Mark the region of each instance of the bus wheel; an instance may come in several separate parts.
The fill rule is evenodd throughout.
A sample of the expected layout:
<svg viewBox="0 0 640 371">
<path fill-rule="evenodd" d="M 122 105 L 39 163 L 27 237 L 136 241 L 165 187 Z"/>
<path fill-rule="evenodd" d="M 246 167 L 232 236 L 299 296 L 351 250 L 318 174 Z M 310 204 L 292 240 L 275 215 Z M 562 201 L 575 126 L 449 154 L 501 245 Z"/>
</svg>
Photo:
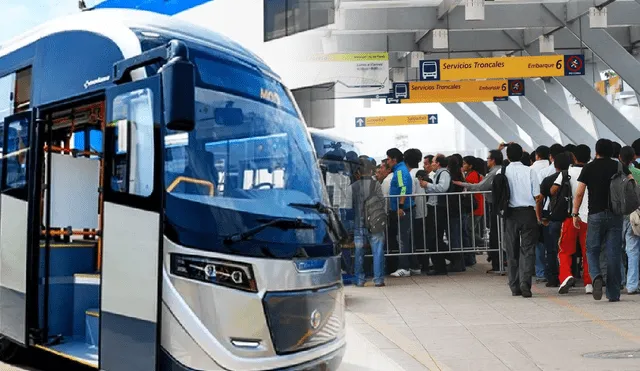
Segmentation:
<svg viewBox="0 0 640 371">
<path fill-rule="evenodd" d="M 0 335 L 0 361 L 6 362 L 10 362 L 11 360 L 15 359 L 16 355 L 18 354 L 19 346 L 4 336 Z"/>
</svg>

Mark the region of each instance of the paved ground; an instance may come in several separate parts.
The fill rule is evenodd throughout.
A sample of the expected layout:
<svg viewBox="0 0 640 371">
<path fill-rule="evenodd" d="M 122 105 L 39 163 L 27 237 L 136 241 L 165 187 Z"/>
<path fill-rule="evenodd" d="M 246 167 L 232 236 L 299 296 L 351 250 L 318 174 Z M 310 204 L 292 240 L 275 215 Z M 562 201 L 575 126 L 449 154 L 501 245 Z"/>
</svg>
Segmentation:
<svg viewBox="0 0 640 371">
<path fill-rule="evenodd" d="M 493 371 L 585 370 L 592 371 L 640 371 L 640 296 L 628 296 L 623 294 L 621 302 L 595 301 L 581 289 L 574 289 L 568 296 L 558 296 L 555 289 L 546 288 L 543 284 L 534 285 L 534 298 L 512 297 L 504 277 L 484 274 L 487 266 L 481 264 L 467 272 L 441 277 L 388 278 L 386 288 L 347 286 L 347 351 L 340 371 L 412 371 L 416 370 Z M 33 353 L 27 363 L 33 368 L 17 368 L 0 364 L 0 370 L 44 370 L 44 365 L 52 365 L 46 354 Z M 71 365 L 56 364 L 46 369 L 72 371 Z"/>
<path fill-rule="evenodd" d="M 400 365 L 400 370 L 453 370 L 457 371 L 508 370 L 520 371 L 537 370 L 600 370 L 623 371 L 640 370 L 640 296 L 630 296 L 623 294 L 621 302 L 596 301 L 582 289 L 575 289 L 566 296 L 557 296 L 557 289 L 546 288 L 543 283 L 535 285 L 533 298 L 512 297 L 504 277 L 484 274 L 488 266 L 480 265 L 473 269 L 444 277 L 419 277 L 387 279 L 387 287 L 381 289 L 373 287 L 358 288 L 351 286 L 347 287 L 348 322 L 383 353 Z M 611 355 L 587 354 L 599 352 L 622 352 L 621 359 L 603 358 Z"/>
</svg>

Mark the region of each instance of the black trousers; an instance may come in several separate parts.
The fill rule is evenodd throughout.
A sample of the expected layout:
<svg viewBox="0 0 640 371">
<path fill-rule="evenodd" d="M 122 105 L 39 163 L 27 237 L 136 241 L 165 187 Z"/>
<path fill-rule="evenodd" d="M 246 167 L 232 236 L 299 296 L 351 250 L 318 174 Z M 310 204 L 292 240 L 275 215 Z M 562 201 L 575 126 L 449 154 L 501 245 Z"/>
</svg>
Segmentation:
<svg viewBox="0 0 640 371">
<path fill-rule="evenodd" d="M 517 293 L 523 288 L 530 289 L 532 284 L 532 278 L 535 274 L 535 248 L 539 238 L 539 230 L 535 211 L 533 207 L 517 208 L 510 209 L 510 214 L 505 220 L 505 228 L 504 245 L 507 252 L 508 264 L 508 282 L 512 292 Z"/>
<path fill-rule="evenodd" d="M 449 248 L 447 244 L 444 243 L 443 236 L 448 224 L 448 218 L 446 209 L 428 205 L 427 218 L 427 247 L 430 252 L 448 252 Z M 431 254 L 431 260 L 435 271 L 439 273 L 447 273 L 446 261 L 446 257 L 448 254 L 439 253 L 437 254 Z"/>
</svg>

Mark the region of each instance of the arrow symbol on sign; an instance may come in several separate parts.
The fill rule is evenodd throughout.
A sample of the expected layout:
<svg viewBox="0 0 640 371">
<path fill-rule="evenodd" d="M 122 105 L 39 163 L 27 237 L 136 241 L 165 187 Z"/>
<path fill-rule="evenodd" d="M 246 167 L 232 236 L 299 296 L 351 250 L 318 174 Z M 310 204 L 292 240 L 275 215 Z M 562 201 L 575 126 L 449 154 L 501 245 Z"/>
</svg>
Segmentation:
<svg viewBox="0 0 640 371">
<path fill-rule="evenodd" d="M 364 126 L 365 121 L 361 118 L 358 118 L 356 121 L 357 126 L 361 127 Z"/>
<path fill-rule="evenodd" d="M 429 119 L 429 123 L 433 124 L 437 122 L 437 117 L 435 115 L 431 115 L 430 117 L 429 115 L 428 121 Z"/>
</svg>

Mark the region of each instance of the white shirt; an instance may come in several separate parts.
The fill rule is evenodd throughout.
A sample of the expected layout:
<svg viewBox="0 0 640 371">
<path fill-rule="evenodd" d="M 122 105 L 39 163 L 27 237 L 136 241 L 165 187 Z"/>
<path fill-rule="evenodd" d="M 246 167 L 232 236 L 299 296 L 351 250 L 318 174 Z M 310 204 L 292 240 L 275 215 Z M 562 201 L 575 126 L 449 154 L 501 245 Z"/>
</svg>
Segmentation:
<svg viewBox="0 0 640 371">
<path fill-rule="evenodd" d="M 383 193 L 383 195 L 386 197 L 384 198 L 388 198 L 390 194 L 390 189 L 391 181 L 393 177 L 393 173 L 390 173 L 383 181 L 381 185 Z"/>
<path fill-rule="evenodd" d="M 544 179 L 545 178 L 555 173 L 556 173 L 556 171 L 554 163 L 551 163 L 551 164 L 542 169 L 537 172 L 539 182 L 541 183 Z"/>
<path fill-rule="evenodd" d="M 551 175 L 556 173 L 556 171 L 554 163 L 552 162 L 551 164 L 545 167 L 538 171 L 538 180 L 540 183 L 547 177 Z M 547 198 L 544 203 L 543 207 L 544 211 L 549 209 L 550 202 L 549 198 Z"/>
<path fill-rule="evenodd" d="M 538 174 L 542 169 L 549 167 L 549 161 L 547 160 L 538 160 L 531 164 L 530 168 L 534 169 Z"/>
<path fill-rule="evenodd" d="M 426 202 L 427 196 L 419 196 L 414 198 L 415 204 L 416 206 L 414 215 L 414 219 L 418 219 L 426 217 Z M 426 194 L 423 188 L 421 188 L 419 179 L 416 178 L 416 174 L 420 169 L 416 168 L 411 170 L 410 173 L 412 177 L 413 183 L 413 194 L 418 195 Z"/>
<path fill-rule="evenodd" d="M 498 172 L 503 173 L 504 171 L 509 184 L 510 194 L 509 207 L 515 208 L 518 207 L 535 207 L 536 203 L 535 199 L 540 193 L 540 183 L 536 171 L 518 161 L 510 163 L 506 168 L 506 173 L 504 167 Z"/>
<path fill-rule="evenodd" d="M 571 189 L 573 197 L 577 194 L 578 182 L 577 180 L 582 171 L 583 167 L 577 167 L 572 165 L 568 170 L 568 173 L 570 177 L 569 181 L 571 186 Z M 581 220 L 586 223 L 588 219 L 588 192 L 585 190 L 583 201 L 579 209 L 579 215 Z M 554 183 L 555 184 L 560 186 L 563 180 L 563 175 L 561 172 Z"/>
</svg>

